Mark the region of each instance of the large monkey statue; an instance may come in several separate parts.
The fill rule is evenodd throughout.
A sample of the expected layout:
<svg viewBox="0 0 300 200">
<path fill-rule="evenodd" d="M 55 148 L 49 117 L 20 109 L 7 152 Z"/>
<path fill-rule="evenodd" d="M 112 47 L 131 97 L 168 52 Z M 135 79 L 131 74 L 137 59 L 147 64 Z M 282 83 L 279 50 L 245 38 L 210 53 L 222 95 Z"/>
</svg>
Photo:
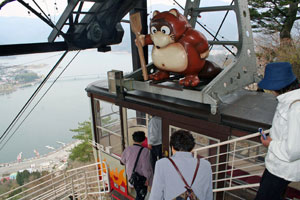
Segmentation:
<svg viewBox="0 0 300 200">
<path fill-rule="evenodd" d="M 216 73 L 213 64 L 205 60 L 209 54 L 209 47 L 208 42 L 204 35 L 191 27 L 186 18 L 175 9 L 171 9 L 170 11 L 160 12 L 155 10 L 150 25 L 150 34 L 146 35 L 140 35 L 139 39 L 142 45 L 146 45 L 153 44 L 152 57 L 153 63 L 159 70 L 155 73 L 149 75 L 149 79 L 156 80 L 163 80 L 169 78 L 169 72 L 174 72 L 186 76 L 178 82 L 182 85 L 196 87 L 200 81 L 198 74 L 203 68 L 207 71 L 203 74 Z"/>
</svg>

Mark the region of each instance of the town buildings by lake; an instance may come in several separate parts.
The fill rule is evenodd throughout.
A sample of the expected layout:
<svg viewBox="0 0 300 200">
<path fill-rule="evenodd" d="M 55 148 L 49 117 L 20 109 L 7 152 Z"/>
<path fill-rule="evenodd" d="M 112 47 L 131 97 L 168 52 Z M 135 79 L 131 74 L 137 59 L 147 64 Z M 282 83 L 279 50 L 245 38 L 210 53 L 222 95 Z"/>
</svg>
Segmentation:
<svg viewBox="0 0 300 200">
<path fill-rule="evenodd" d="M 7 94 L 15 91 L 19 88 L 27 87 L 32 86 L 38 83 L 42 80 L 43 75 L 39 75 L 35 72 L 31 70 L 25 69 L 28 67 L 21 66 L 20 68 L 20 66 L 16 68 L 12 66 L 12 68 L 8 67 L 0 67 L 0 94 Z"/>
</svg>

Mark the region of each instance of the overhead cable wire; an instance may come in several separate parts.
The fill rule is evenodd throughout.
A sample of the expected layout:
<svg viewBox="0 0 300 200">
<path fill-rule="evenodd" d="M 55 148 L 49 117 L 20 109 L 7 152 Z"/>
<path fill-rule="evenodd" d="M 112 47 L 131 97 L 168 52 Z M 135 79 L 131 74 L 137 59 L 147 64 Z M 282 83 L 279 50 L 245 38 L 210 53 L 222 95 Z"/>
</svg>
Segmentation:
<svg viewBox="0 0 300 200">
<path fill-rule="evenodd" d="M 25 104 L 13 120 L 4 132 L 0 137 L 0 145 L 2 142 L 15 124 L 19 119 L 30 104 L 38 93 L 39 93 L 42 88 L 53 73 L 57 68 L 61 62 L 68 52 L 67 50 L 60 58 L 57 62 L 44 79 Z"/>
<path fill-rule="evenodd" d="M 48 14 L 47 14 L 51 20 L 51 15 L 49 10 L 48 5 L 46 1 L 47 0 L 43 0 L 44 3 L 46 7 Z"/>
<path fill-rule="evenodd" d="M 224 23 L 226 18 L 227 18 L 228 14 L 229 14 L 229 10 L 227 10 L 225 14 L 219 27 L 213 39 L 213 41 L 215 41 Z M 231 4 L 229 5 L 232 6 L 234 1 L 235 0 L 232 0 Z M 210 51 L 213 47 L 213 46 L 212 44 L 210 47 Z"/>
<path fill-rule="evenodd" d="M 53 28 L 56 27 L 53 23 L 39 13 L 34 9 L 27 3 L 22 0 L 16 0 L 30 11 L 33 13 L 43 21 Z"/>
<path fill-rule="evenodd" d="M 197 22 L 203 29 L 204 27 L 204 30 L 208 32 L 213 38 L 214 36 L 213 32 L 214 33 L 216 33 L 216 31 L 209 27 L 205 24 L 203 26 L 199 21 L 198 23 L 198 19 Z M 185 10 L 185 8 L 179 4 L 176 0 L 172 0 L 183 10 Z M 224 36 L 220 35 L 221 37 L 226 39 Z M 218 40 L 217 37 L 216 40 Z"/>
<path fill-rule="evenodd" d="M 20 3 L 30 11 L 33 13 L 43 21 L 51 27 L 57 30 L 60 35 L 63 35 L 61 36 L 65 38 L 63 39 L 67 39 L 65 37 L 65 33 L 58 29 L 56 25 L 50 20 L 49 21 L 48 17 L 45 18 L 44 16 L 39 13 L 34 9 L 27 3 L 22 0 L 16 0 Z"/>
<path fill-rule="evenodd" d="M 33 0 L 34 3 L 44 15 L 53 25 L 53 23 L 52 21 L 48 16 L 36 2 L 37 1 Z"/>
<path fill-rule="evenodd" d="M 80 49 L 69 62 L 66 66 L 60 73 L 53 82 L 48 88 L 45 92 L 40 98 L 34 106 L 25 117 L 14 131 L 2 146 L 1 146 L 0 151 L 4 148 L 7 143 L 12 137 L 21 126 L 24 122 L 29 116 L 40 102 L 49 91 L 56 82 L 65 71 L 68 67 L 70 65 L 80 52 Z M 0 143 L 1 144 L 1 141 Z"/>
</svg>

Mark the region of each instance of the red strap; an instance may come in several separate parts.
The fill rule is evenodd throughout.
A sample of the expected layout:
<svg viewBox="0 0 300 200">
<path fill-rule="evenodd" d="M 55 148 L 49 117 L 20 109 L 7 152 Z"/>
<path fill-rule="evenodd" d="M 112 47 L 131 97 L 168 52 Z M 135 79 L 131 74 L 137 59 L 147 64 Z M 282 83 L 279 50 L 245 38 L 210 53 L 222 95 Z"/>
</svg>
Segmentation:
<svg viewBox="0 0 300 200">
<path fill-rule="evenodd" d="M 192 184 L 193 185 L 195 178 L 196 178 L 200 163 L 200 159 L 198 157 L 197 162 L 197 163 L 193 178 L 190 186 L 188 185 L 185 179 L 175 163 L 171 158 L 168 158 L 171 162 L 182 179 L 185 184 L 187 188 L 191 188 Z"/>
<path fill-rule="evenodd" d="M 200 159 L 198 157 L 197 159 L 197 163 L 194 175 L 191 185 L 192 186 L 194 182 L 197 175 L 197 174 L 199 167 L 200 163 Z"/>
</svg>

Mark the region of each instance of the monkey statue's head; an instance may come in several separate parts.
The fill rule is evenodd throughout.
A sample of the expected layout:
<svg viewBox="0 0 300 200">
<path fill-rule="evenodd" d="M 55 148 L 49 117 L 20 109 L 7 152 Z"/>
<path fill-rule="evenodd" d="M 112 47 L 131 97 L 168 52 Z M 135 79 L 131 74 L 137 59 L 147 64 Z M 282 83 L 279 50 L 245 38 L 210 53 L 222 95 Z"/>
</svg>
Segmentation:
<svg viewBox="0 0 300 200">
<path fill-rule="evenodd" d="M 152 21 L 151 19 L 150 28 L 150 35 L 153 42 L 157 49 L 162 48 L 168 45 L 169 44 L 176 42 L 184 33 L 187 29 L 187 28 L 191 27 L 186 18 L 186 17 L 181 14 L 175 9 L 171 9 L 170 11 L 160 12 L 158 11 L 154 11 Z"/>
</svg>

